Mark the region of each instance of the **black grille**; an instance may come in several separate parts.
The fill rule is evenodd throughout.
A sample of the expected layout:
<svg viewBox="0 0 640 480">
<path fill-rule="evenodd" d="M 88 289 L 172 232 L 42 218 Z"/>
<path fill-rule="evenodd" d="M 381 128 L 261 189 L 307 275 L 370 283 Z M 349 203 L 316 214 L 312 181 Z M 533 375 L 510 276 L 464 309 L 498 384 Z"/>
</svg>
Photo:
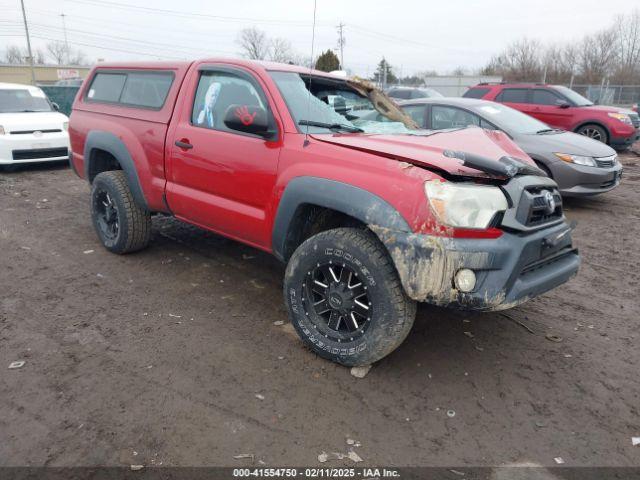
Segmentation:
<svg viewBox="0 0 640 480">
<path fill-rule="evenodd" d="M 630 120 L 631 118 L 632 123 L 635 128 L 640 128 L 640 117 L 638 114 L 632 113 L 634 114 L 629 114 Z"/>
<path fill-rule="evenodd" d="M 528 202 L 529 206 L 525 223 L 526 226 L 538 226 L 562 218 L 562 199 L 558 191 L 554 189 L 536 187 L 525 190 L 523 200 Z M 549 192 L 553 199 L 555 205 L 552 211 L 549 210 L 550 206 L 547 198 Z"/>
<path fill-rule="evenodd" d="M 608 168 L 613 167 L 616 163 L 616 155 L 611 155 L 613 156 L 605 157 L 595 158 L 596 163 L 598 167 L 603 168 Z"/>
<path fill-rule="evenodd" d="M 42 159 L 48 158 L 63 157 L 68 157 L 68 149 L 65 147 L 61 148 L 38 149 L 22 150 L 12 150 L 14 160 Z"/>
<path fill-rule="evenodd" d="M 49 133 L 57 133 L 63 131 L 60 129 L 44 129 L 42 130 L 26 130 L 16 131 L 12 131 L 9 133 L 13 135 L 28 134 L 33 134 L 34 132 Z"/>
</svg>

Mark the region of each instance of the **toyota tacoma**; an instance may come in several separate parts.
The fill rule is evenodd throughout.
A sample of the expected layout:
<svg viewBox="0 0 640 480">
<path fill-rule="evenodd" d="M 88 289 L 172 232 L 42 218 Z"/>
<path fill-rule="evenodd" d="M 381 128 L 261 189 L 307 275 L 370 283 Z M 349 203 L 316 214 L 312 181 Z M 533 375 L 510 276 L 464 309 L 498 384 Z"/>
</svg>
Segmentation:
<svg viewBox="0 0 640 480">
<path fill-rule="evenodd" d="M 189 62 L 112 64 L 95 66 L 77 94 L 70 120 L 71 168 L 91 185 L 91 219 L 101 243 L 111 252 L 122 254 L 143 249 L 150 240 L 152 214 L 165 214 L 271 253 L 287 264 L 283 288 L 288 314 L 302 340 L 321 356 L 348 366 L 371 364 L 390 353 L 406 338 L 414 321 L 417 302 L 477 310 L 507 309 L 563 284 L 577 273 L 580 260 L 571 238 L 572 226 L 566 222 L 556 184 L 502 132 L 473 128 L 432 131 L 422 129 L 381 92 L 365 81 L 344 78 L 291 65 L 224 59 Z M 378 122 L 364 119 L 373 110 L 384 115 Z"/>
</svg>

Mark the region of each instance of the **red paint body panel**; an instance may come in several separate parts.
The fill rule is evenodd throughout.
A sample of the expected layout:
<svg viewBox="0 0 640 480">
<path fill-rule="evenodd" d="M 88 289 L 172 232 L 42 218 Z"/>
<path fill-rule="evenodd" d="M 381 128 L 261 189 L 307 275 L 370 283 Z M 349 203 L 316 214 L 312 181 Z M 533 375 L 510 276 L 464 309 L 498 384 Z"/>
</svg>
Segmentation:
<svg viewBox="0 0 640 480">
<path fill-rule="evenodd" d="M 455 175 L 487 177 L 484 173 L 461 165 L 459 161 L 446 157 L 441 153 L 446 149 L 465 151 L 496 159 L 508 155 L 532 162 L 505 134 L 475 129 L 436 134 L 428 137 L 376 135 L 311 135 L 305 143 L 305 135 L 299 133 L 285 103 L 268 71 L 275 70 L 309 73 L 306 69 L 287 65 L 224 59 L 211 59 L 190 63 L 159 63 L 103 65 L 94 68 L 75 101 L 70 123 L 70 132 L 74 166 L 81 176 L 84 171 L 84 142 L 90 131 L 100 130 L 112 133 L 122 141 L 134 160 L 142 190 L 152 211 L 165 211 L 167 207 L 178 218 L 271 252 L 272 230 L 280 200 L 289 182 L 299 176 L 329 179 L 361 188 L 382 198 L 398 211 L 414 232 L 444 234 L 435 223 L 424 192 L 424 181 L 440 177 L 430 169 L 443 170 Z M 232 66 L 252 75 L 264 93 L 277 125 L 278 136 L 268 141 L 251 136 L 202 128 L 191 123 L 192 107 L 199 77 L 199 69 L 213 66 Z M 131 69 L 170 70 L 176 75 L 165 104 L 159 111 L 86 101 L 85 96 L 96 70 L 120 70 Z M 484 232 L 448 232 L 454 236 L 485 235 L 492 239 L 498 234 L 493 231 Z M 194 146 L 188 150 L 175 145 L 177 140 Z M 323 72 L 312 72 L 318 75 L 331 76 Z"/>
</svg>

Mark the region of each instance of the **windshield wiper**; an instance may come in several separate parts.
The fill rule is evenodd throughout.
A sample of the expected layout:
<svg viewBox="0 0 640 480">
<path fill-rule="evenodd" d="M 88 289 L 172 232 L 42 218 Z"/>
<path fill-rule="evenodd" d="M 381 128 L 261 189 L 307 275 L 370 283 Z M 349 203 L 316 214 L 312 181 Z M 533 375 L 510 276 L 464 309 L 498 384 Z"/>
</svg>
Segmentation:
<svg viewBox="0 0 640 480">
<path fill-rule="evenodd" d="M 330 123 L 320 122 L 308 120 L 301 120 L 297 123 L 300 125 L 307 126 L 312 126 L 324 128 L 337 131 L 344 131 L 352 133 L 362 133 L 365 131 L 360 128 L 348 125 L 336 123 Z"/>
<path fill-rule="evenodd" d="M 542 134 L 554 132 L 557 130 L 552 128 L 548 128 L 546 129 L 542 129 L 537 131 L 536 134 Z"/>
</svg>

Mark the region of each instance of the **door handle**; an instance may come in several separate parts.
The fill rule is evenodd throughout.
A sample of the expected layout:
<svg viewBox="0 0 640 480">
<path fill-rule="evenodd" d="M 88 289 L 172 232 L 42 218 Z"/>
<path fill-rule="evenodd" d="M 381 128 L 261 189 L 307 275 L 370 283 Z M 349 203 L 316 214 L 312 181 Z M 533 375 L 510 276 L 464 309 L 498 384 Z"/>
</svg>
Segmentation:
<svg viewBox="0 0 640 480">
<path fill-rule="evenodd" d="M 193 148 L 193 146 L 190 142 L 189 144 L 189 140 L 185 138 L 183 138 L 183 139 L 175 141 L 175 145 L 179 147 L 180 148 L 188 150 Z"/>
</svg>

